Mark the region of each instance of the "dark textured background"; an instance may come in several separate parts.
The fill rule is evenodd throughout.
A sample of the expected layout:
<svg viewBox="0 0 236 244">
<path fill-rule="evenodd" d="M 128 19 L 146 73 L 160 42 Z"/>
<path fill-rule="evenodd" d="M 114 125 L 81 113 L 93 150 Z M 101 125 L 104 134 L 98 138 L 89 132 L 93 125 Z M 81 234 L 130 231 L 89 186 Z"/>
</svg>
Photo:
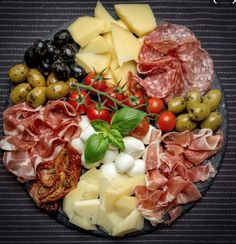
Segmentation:
<svg viewBox="0 0 236 244">
<path fill-rule="evenodd" d="M 236 126 L 236 4 L 232 5 L 232 1 L 225 1 L 219 0 L 217 6 L 211 0 L 193 1 L 150 0 L 150 4 L 157 17 L 163 20 L 185 25 L 192 29 L 214 60 L 215 68 L 224 89 L 229 116 L 228 143 L 225 156 L 218 174 L 212 186 L 203 199 L 190 211 L 183 217 L 167 228 L 145 235 L 117 240 L 106 239 L 93 236 L 69 229 L 39 211 L 12 175 L 5 170 L 4 166 L 0 162 L 0 243 L 8 244 L 13 243 L 106 243 L 114 242 L 127 243 L 236 243 L 236 237 Z M 2 0 L 0 6 L 0 124 L 2 124 L 2 114 L 9 91 L 9 85 L 6 77 L 7 71 L 12 65 L 21 62 L 25 48 L 30 46 L 35 39 L 44 37 L 55 27 L 72 18 L 92 12 L 96 1 L 70 1 L 62 0 L 52 1 L 48 0 L 30 1 L 6 1 Z M 111 1 L 103 1 L 108 10 L 113 9 L 114 2 L 126 2 L 128 1 Z M 0 125 L 0 132 L 2 135 L 2 125 Z M 138 0 L 129 2 L 144 2 Z"/>
</svg>

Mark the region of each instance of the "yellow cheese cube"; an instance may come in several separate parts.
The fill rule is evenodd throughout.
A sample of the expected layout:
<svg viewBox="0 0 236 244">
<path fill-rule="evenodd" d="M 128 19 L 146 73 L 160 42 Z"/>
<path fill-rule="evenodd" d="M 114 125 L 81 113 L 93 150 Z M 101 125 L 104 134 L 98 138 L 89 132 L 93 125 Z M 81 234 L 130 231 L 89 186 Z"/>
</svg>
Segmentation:
<svg viewBox="0 0 236 244">
<path fill-rule="evenodd" d="M 130 30 L 140 37 L 145 35 L 151 31 L 156 27 L 156 21 L 153 13 L 151 7 L 147 4 L 115 4 L 115 9 L 117 14 L 120 18 L 127 26 Z"/>
<path fill-rule="evenodd" d="M 107 177 L 101 177 L 99 181 L 99 192 L 100 190 L 99 194 L 99 198 L 101 202 L 103 201 L 105 192 L 108 187 L 109 187 L 110 183 L 110 182 Z"/>
<path fill-rule="evenodd" d="M 115 20 L 109 13 L 105 8 L 100 1 L 97 1 L 96 7 L 95 7 L 94 11 L 94 15 L 95 17 L 103 19 L 108 21 L 112 23 L 112 22 L 116 22 Z"/>
<path fill-rule="evenodd" d="M 112 235 L 115 236 L 122 236 L 129 233 L 143 229 L 144 225 L 144 219 L 139 211 L 140 210 L 135 209 L 123 220 L 117 225 L 114 228 L 112 232 Z"/>
<path fill-rule="evenodd" d="M 116 24 L 112 24 L 111 29 L 112 34 L 112 38 L 114 46 L 115 53 L 117 57 L 120 66 L 121 65 L 127 61 L 136 60 L 137 60 L 139 51 L 141 46 L 141 44 L 137 38 L 131 33 L 127 30 L 123 28 Z"/>
<path fill-rule="evenodd" d="M 80 181 L 85 181 L 87 183 L 92 184 L 97 186 L 99 183 L 100 179 L 102 176 L 101 171 L 95 168 L 93 168 L 89 170 L 82 175 L 80 177 Z"/>
<path fill-rule="evenodd" d="M 118 225 L 123 219 L 115 212 L 113 212 L 107 213 L 103 206 L 102 205 L 98 211 L 98 215 L 97 222 L 96 224 L 100 226 L 103 230 L 109 234 L 111 234 L 114 227 Z"/>
<path fill-rule="evenodd" d="M 77 64 L 82 66 L 86 71 L 87 73 L 92 72 L 95 70 L 97 71 L 95 72 L 101 72 L 105 69 L 109 67 L 111 59 L 111 55 L 109 52 L 100 54 L 88 53 L 80 53 L 80 52 L 76 54 L 76 56 L 75 60 Z"/>
<path fill-rule="evenodd" d="M 95 230 L 97 229 L 96 226 L 89 221 L 85 218 L 82 216 L 78 215 L 75 213 L 72 219 L 71 219 L 68 221 L 75 225 L 80 227 L 86 230 Z"/>
<path fill-rule="evenodd" d="M 124 63 L 122 66 L 117 69 L 113 71 L 113 75 L 117 83 L 119 82 L 119 86 L 124 88 L 125 91 L 127 88 L 127 86 L 126 86 L 123 86 L 127 83 L 128 73 L 130 71 L 135 74 L 137 73 L 136 64 L 134 61 L 131 61 Z"/>
<path fill-rule="evenodd" d="M 100 209 L 100 200 L 98 199 L 91 199 L 89 200 L 85 200 L 75 201 L 74 204 L 74 210 L 76 214 L 86 219 L 88 222 L 95 223 L 97 222 L 98 212 L 99 207 Z"/>
<path fill-rule="evenodd" d="M 80 48 L 79 52 L 82 53 L 105 53 L 109 51 L 110 51 L 110 47 L 107 43 L 105 39 L 100 35 L 98 35 L 95 39 L 91 40 L 85 47 L 81 48 Z"/>
<path fill-rule="evenodd" d="M 98 36 L 100 33 L 104 32 L 105 25 L 104 20 L 97 18 L 86 16 L 82 17 L 80 17 L 71 24 L 68 28 L 68 30 L 71 34 L 75 42 L 76 42 L 82 47 L 83 47 L 88 44 L 91 40 Z"/>
<path fill-rule="evenodd" d="M 135 196 L 122 196 L 116 201 L 115 206 L 115 208 L 117 212 L 120 216 L 124 218 L 128 216 L 136 207 L 138 200 Z"/>
</svg>

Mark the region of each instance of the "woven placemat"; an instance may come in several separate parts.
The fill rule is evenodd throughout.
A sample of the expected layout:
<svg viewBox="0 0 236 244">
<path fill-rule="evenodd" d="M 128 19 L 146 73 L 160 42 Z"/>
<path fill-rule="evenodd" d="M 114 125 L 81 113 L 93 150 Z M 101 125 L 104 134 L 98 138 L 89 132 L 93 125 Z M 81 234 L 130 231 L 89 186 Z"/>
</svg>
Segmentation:
<svg viewBox="0 0 236 244">
<path fill-rule="evenodd" d="M 108 10 L 112 10 L 115 2 L 146 2 L 150 4 L 157 18 L 167 21 L 188 26 L 196 35 L 214 60 L 215 67 L 224 90 L 226 103 L 228 108 L 228 123 L 228 143 L 222 165 L 210 189 L 201 201 L 190 211 L 174 223 L 170 227 L 155 231 L 149 234 L 118 240 L 93 236 L 69 229 L 43 213 L 36 207 L 27 194 L 17 182 L 14 176 L 7 172 L 1 161 L 0 166 L 0 243 L 8 244 L 13 243 L 95 243 L 174 243 L 236 243 L 236 126 L 236 3 L 232 5 L 232 1 L 217 1 L 217 5 L 210 0 L 189 0 L 173 1 L 169 0 L 135 1 L 112 1 L 104 0 L 102 2 Z M 3 134 L 2 121 L 2 115 L 9 92 L 9 83 L 6 77 L 7 71 L 11 66 L 22 61 L 24 50 L 32 44 L 35 39 L 45 37 L 52 29 L 66 21 L 81 15 L 91 14 L 97 1 L 43 0 L 34 1 L 20 0 L 5 1 L 1 0 L 0 5 L 0 127 L 0 133 Z"/>
</svg>

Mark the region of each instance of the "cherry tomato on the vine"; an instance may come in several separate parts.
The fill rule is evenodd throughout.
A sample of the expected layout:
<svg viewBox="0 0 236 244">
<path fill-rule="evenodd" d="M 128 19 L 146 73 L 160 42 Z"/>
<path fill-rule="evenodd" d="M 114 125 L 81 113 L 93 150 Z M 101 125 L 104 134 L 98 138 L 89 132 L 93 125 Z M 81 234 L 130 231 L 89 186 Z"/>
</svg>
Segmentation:
<svg viewBox="0 0 236 244">
<path fill-rule="evenodd" d="M 111 97 L 117 100 L 118 101 L 123 101 L 124 99 L 124 95 L 122 91 L 122 88 L 111 86 L 107 87 L 104 91 L 105 92 Z M 106 100 L 105 104 L 106 104 L 107 108 L 108 107 L 114 108 L 115 107 L 115 103 L 111 100 L 104 96 L 102 96 L 102 100 L 104 101 Z"/>
<path fill-rule="evenodd" d="M 174 114 L 172 112 L 168 111 L 165 111 L 161 113 L 159 118 L 157 120 L 157 127 L 161 130 L 165 132 L 171 131 L 175 126 L 176 124 L 176 118 Z"/>
<path fill-rule="evenodd" d="M 106 81 L 103 75 L 103 72 L 99 73 L 94 72 L 90 72 L 84 79 L 84 81 L 83 79 L 85 85 L 91 85 L 92 87 L 93 88 L 97 90 L 103 91 L 105 90 L 107 86 Z M 93 92 L 92 92 L 92 94 L 97 94 Z"/>
<path fill-rule="evenodd" d="M 68 99 L 68 101 L 76 110 L 79 114 L 83 114 L 86 113 L 88 105 L 91 103 L 91 99 L 88 93 L 82 90 L 79 91 L 79 92 L 76 90 L 74 90 L 70 95 Z"/>
<path fill-rule="evenodd" d="M 137 91 L 135 92 L 128 97 L 127 95 L 125 98 L 126 99 L 128 99 L 123 103 L 126 105 L 132 108 L 136 108 L 140 110 L 144 110 L 146 106 L 146 98 L 144 94 L 140 91 Z"/>
<path fill-rule="evenodd" d="M 147 112 L 155 114 L 159 114 L 163 109 L 164 108 L 164 104 L 162 100 L 163 99 L 157 98 L 153 97 L 155 98 L 148 98 L 147 104 L 148 104 L 147 108 Z"/>
<path fill-rule="evenodd" d="M 93 103 L 89 105 L 87 109 L 87 115 L 90 121 L 91 120 L 104 120 L 108 122 L 110 121 L 110 115 L 109 110 L 105 108 L 100 104 L 97 104 Z"/>
<path fill-rule="evenodd" d="M 135 129 L 136 130 L 132 131 L 131 135 L 134 137 L 135 137 L 139 139 L 143 138 L 148 133 L 149 129 L 149 123 L 147 118 L 144 118 L 141 122 Z"/>
</svg>

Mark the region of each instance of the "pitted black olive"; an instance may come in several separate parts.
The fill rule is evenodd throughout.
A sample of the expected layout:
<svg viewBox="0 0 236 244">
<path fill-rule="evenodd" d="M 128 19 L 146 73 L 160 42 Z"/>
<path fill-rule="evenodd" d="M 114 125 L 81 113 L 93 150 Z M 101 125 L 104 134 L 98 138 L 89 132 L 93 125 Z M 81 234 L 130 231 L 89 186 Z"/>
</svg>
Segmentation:
<svg viewBox="0 0 236 244">
<path fill-rule="evenodd" d="M 59 47 L 60 48 L 66 45 L 67 44 L 69 44 L 73 42 L 73 39 L 71 35 L 68 30 L 62 30 L 58 32 L 54 35 L 54 42 L 55 46 Z"/>
<path fill-rule="evenodd" d="M 71 72 L 71 76 L 79 80 L 81 80 L 86 76 L 86 72 L 84 68 L 81 66 L 74 63 L 70 65 Z"/>
<path fill-rule="evenodd" d="M 67 80 L 70 76 L 71 75 L 71 71 L 69 67 L 65 64 L 61 62 L 58 59 L 58 61 L 53 63 L 52 66 L 52 70 L 55 74 L 58 79 L 62 81 L 63 81 Z"/>
<path fill-rule="evenodd" d="M 34 49 L 35 47 L 35 52 L 38 57 L 42 60 L 44 59 L 47 53 L 47 46 L 45 42 L 41 40 L 36 40 L 33 45 Z"/>
<path fill-rule="evenodd" d="M 39 65 L 40 60 L 35 51 L 35 48 L 33 47 L 29 47 L 25 52 L 24 56 L 24 60 L 26 64 L 29 68 L 33 68 L 37 66 L 38 65 Z"/>
<path fill-rule="evenodd" d="M 51 70 L 51 63 L 49 59 L 47 59 L 49 58 L 45 59 L 41 62 L 40 67 L 40 71 L 46 76 L 48 76 Z"/>
<path fill-rule="evenodd" d="M 66 45 L 61 51 L 62 57 L 64 62 L 68 64 L 72 63 L 74 62 L 75 52 L 72 46 L 70 45 Z"/>
</svg>

